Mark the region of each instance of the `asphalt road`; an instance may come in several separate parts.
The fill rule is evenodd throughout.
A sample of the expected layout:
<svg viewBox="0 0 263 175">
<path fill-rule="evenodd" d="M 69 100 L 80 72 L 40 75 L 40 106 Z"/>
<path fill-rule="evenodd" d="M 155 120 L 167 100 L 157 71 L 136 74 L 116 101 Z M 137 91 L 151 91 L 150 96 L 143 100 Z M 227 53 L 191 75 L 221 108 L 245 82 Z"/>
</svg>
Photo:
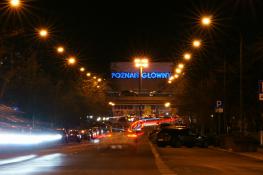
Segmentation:
<svg viewBox="0 0 263 175">
<path fill-rule="evenodd" d="M 210 149 L 194 148 L 157 148 L 145 139 L 139 143 L 139 148 L 137 151 L 126 149 L 122 150 L 98 150 L 95 145 L 87 144 L 65 146 L 39 151 L 33 151 L 29 154 L 23 157 L 26 160 L 16 160 L 11 163 L 4 162 L 2 159 L 0 162 L 0 175 L 69 175 L 119 175 L 157 175 L 161 174 L 172 175 L 183 175 L 187 174 L 194 175 L 198 174 L 203 175 L 232 174 L 250 174 L 258 174 L 263 175 L 263 161 L 258 160 L 245 157 L 225 152 Z"/>
</svg>

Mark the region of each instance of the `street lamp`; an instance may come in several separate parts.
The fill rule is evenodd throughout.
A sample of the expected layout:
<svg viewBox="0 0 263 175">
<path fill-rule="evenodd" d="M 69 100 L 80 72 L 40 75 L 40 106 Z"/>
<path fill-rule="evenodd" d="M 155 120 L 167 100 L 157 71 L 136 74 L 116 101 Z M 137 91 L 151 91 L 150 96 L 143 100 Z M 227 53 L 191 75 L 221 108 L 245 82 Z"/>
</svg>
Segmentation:
<svg viewBox="0 0 263 175">
<path fill-rule="evenodd" d="M 142 84 L 142 80 L 143 68 L 147 68 L 149 65 L 149 60 L 146 58 L 136 58 L 135 60 L 134 58 L 134 63 L 136 68 L 139 68 L 139 94 L 138 92 L 139 96 L 141 94 Z M 139 116 L 141 119 L 142 115 L 142 106 L 140 103 L 139 108 L 140 116 Z"/>
<path fill-rule="evenodd" d="M 80 72 L 84 72 L 85 70 L 84 66 L 83 68 L 82 66 L 80 69 Z"/>
<path fill-rule="evenodd" d="M 90 75 L 92 74 L 88 72 L 86 75 L 88 77 L 92 76 Z"/>
<path fill-rule="evenodd" d="M 180 63 L 179 65 L 178 63 L 178 68 L 183 69 L 184 68 L 184 64 Z"/>
<path fill-rule="evenodd" d="M 65 49 L 63 48 L 65 47 L 59 46 L 57 48 L 57 53 L 61 54 L 64 53 Z"/>
<path fill-rule="evenodd" d="M 9 6 L 13 8 L 19 8 L 20 7 L 22 2 L 20 1 L 22 0 L 9 0 Z"/>
<path fill-rule="evenodd" d="M 142 87 L 142 78 L 143 68 L 147 68 L 149 65 L 149 60 L 145 58 L 142 59 L 138 58 L 134 60 L 135 67 L 140 69 L 139 76 L 139 94 L 140 94 Z"/>
<path fill-rule="evenodd" d="M 178 74 L 181 74 L 182 73 L 182 69 L 178 68 L 174 71 Z"/>
<path fill-rule="evenodd" d="M 42 38 L 46 38 L 48 35 L 48 31 L 45 29 L 40 29 L 39 32 L 39 36 Z"/>
<path fill-rule="evenodd" d="M 67 61 L 67 62 L 69 65 L 73 65 L 76 64 L 76 58 L 74 57 L 69 57 Z"/>
<path fill-rule="evenodd" d="M 205 16 L 201 18 L 201 24 L 204 26 L 210 26 L 212 21 L 210 16 Z"/>
<path fill-rule="evenodd" d="M 176 79 L 180 78 L 179 77 L 179 74 L 175 74 L 174 77 Z"/>
<path fill-rule="evenodd" d="M 201 41 L 199 40 L 194 40 L 193 43 L 192 43 L 194 48 L 199 48 L 201 45 Z"/>
<path fill-rule="evenodd" d="M 190 60 L 192 56 L 190 53 L 185 53 L 184 56 L 185 61 L 186 60 Z"/>
<path fill-rule="evenodd" d="M 96 81 L 101 82 L 103 80 L 100 78 Z"/>
</svg>

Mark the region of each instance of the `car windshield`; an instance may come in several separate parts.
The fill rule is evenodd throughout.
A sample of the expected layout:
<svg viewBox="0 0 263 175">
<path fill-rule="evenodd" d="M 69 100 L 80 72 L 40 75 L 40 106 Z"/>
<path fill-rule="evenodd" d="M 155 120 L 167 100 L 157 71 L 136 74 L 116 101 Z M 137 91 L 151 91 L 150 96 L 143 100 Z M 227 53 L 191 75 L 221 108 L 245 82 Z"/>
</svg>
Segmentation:
<svg viewBox="0 0 263 175">
<path fill-rule="evenodd" d="M 223 175 L 263 175 L 263 0 L 182 0 L 166 1 L 126 0 L 120 1 L 102 0 L 0 0 L 0 175 Z"/>
</svg>

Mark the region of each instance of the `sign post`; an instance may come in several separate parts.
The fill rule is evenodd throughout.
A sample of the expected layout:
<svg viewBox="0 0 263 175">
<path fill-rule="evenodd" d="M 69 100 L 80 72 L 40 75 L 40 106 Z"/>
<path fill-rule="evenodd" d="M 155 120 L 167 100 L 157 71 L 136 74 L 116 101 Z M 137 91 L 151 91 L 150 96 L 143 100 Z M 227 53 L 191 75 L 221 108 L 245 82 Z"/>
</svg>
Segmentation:
<svg viewBox="0 0 263 175">
<path fill-rule="evenodd" d="M 218 113 L 223 113 L 224 112 L 223 101 L 221 100 L 217 100 L 216 105 L 216 107 L 215 112 Z"/>
<path fill-rule="evenodd" d="M 221 130 L 222 124 L 221 126 L 222 122 L 222 118 L 221 116 L 223 115 L 221 115 L 224 111 L 224 107 L 223 102 L 222 100 L 218 100 L 217 99 L 216 104 L 215 112 L 218 113 L 217 118 L 217 132 L 219 136 L 221 134 Z"/>
</svg>

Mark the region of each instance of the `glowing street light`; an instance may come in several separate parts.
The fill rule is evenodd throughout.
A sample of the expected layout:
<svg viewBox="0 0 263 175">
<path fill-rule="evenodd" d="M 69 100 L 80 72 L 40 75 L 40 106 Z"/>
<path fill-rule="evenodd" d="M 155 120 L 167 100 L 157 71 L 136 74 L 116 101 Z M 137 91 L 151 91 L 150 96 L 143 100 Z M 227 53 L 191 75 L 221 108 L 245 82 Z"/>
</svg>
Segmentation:
<svg viewBox="0 0 263 175">
<path fill-rule="evenodd" d="M 92 74 L 88 72 L 86 75 L 88 77 L 92 76 L 90 75 Z"/>
<path fill-rule="evenodd" d="M 183 69 L 184 68 L 184 64 L 180 63 L 179 65 L 178 63 L 178 68 Z"/>
<path fill-rule="evenodd" d="M 171 103 L 169 102 L 167 102 L 163 105 L 167 108 L 169 108 L 171 105 Z"/>
<path fill-rule="evenodd" d="M 198 48 L 201 46 L 201 41 L 199 40 L 194 40 L 192 44 L 193 44 L 193 47 Z"/>
<path fill-rule="evenodd" d="M 182 70 L 179 68 L 178 68 L 174 71 L 178 74 L 182 73 Z"/>
<path fill-rule="evenodd" d="M 95 87 L 97 87 L 99 90 L 100 86 L 99 85 Z"/>
<path fill-rule="evenodd" d="M 82 66 L 80 69 L 80 72 L 84 72 L 85 70 L 84 66 L 83 68 Z"/>
<path fill-rule="evenodd" d="M 95 77 L 94 75 L 93 79 L 97 79 L 96 75 Z"/>
<path fill-rule="evenodd" d="M 175 74 L 174 77 L 176 79 L 180 78 L 179 77 L 179 74 Z"/>
<path fill-rule="evenodd" d="M 19 8 L 20 7 L 22 2 L 20 1 L 22 0 L 9 0 L 9 3 L 10 7 L 15 8 Z"/>
<path fill-rule="evenodd" d="M 192 56 L 191 55 L 190 53 L 185 53 L 184 56 L 185 61 L 186 60 L 190 60 Z"/>
<path fill-rule="evenodd" d="M 101 82 L 103 80 L 100 78 L 96 81 Z"/>
<path fill-rule="evenodd" d="M 209 26 L 211 23 L 211 17 L 207 16 L 204 16 L 203 18 L 202 16 L 201 23 L 203 26 Z"/>
<path fill-rule="evenodd" d="M 57 52 L 61 54 L 62 52 L 63 54 L 65 50 L 64 47 L 60 46 L 58 47 L 57 48 Z"/>
<path fill-rule="evenodd" d="M 173 82 L 170 80 L 167 82 L 170 84 Z"/>
<path fill-rule="evenodd" d="M 175 77 L 173 76 L 172 75 L 169 79 L 169 81 L 173 81 Z"/>
<path fill-rule="evenodd" d="M 73 65 L 76 64 L 76 58 L 72 57 L 69 57 L 67 61 L 69 65 Z"/>
<path fill-rule="evenodd" d="M 109 102 L 110 107 L 111 106 L 115 106 L 115 103 L 113 102 Z"/>
<path fill-rule="evenodd" d="M 141 68 L 147 68 L 149 65 L 149 60 L 147 58 L 139 59 L 141 58 L 137 58 L 134 60 L 135 66 L 135 67 L 139 68 L 143 67 Z"/>
<path fill-rule="evenodd" d="M 39 32 L 39 36 L 42 38 L 46 38 L 48 35 L 48 31 L 45 29 L 40 29 Z"/>
</svg>

